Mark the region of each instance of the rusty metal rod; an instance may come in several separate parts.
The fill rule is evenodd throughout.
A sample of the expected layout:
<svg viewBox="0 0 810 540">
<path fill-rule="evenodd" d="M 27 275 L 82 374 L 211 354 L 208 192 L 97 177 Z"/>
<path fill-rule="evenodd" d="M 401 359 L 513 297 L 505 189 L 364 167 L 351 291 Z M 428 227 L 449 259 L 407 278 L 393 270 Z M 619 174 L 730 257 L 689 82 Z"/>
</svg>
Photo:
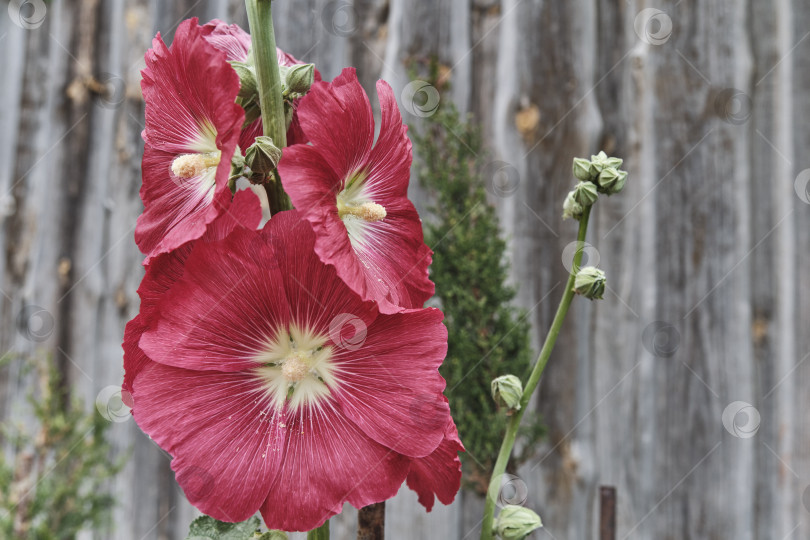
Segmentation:
<svg viewBox="0 0 810 540">
<path fill-rule="evenodd" d="M 358 531 L 357 540 L 384 540 L 385 512 L 385 503 L 381 502 L 364 507 L 358 511 Z"/>
<path fill-rule="evenodd" d="M 615 540 L 616 536 L 616 491 L 615 487 L 609 486 L 600 486 L 600 533 L 599 540 Z"/>
</svg>

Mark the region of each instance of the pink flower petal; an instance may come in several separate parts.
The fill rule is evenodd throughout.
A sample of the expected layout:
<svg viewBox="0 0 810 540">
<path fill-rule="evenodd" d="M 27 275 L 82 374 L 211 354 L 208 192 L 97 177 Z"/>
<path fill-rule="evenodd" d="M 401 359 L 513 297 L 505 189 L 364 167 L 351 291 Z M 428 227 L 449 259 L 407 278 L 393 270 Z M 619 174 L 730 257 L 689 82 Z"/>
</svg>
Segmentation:
<svg viewBox="0 0 810 540">
<path fill-rule="evenodd" d="M 461 464 L 458 453 L 465 450 L 459 438 L 455 425 L 450 421 L 447 427 L 444 439 L 437 449 L 427 457 L 413 460 L 407 479 L 407 486 L 417 493 L 419 502 L 430 512 L 434 503 L 434 494 L 443 504 L 448 505 L 452 503 L 459 489 L 462 475 Z"/>
<path fill-rule="evenodd" d="M 290 531 L 307 531 L 319 526 L 328 518 L 340 512 L 345 501 L 358 508 L 393 497 L 408 474 L 409 461 L 405 457 L 371 440 L 352 422 L 343 416 L 337 409 L 326 407 L 322 410 L 310 409 L 300 414 L 289 415 L 287 420 L 288 440 L 283 467 L 260 511 L 268 527 Z"/>
<path fill-rule="evenodd" d="M 223 521 L 234 522 L 243 521 L 255 513 L 263 503 L 283 461 L 285 432 L 280 414 L 274 412 L 256 379 L 249 374 L 189 371 L 151 362 L 135 379 L 134 405 L 133 414 L 138 425 L 159 445 L 173 456 L 172 468 L 189 501 L 204 513 Z"/>
<path fill-rule="evenodd" d="M 343 175 L 353 172 L 366 161 L 370 153 L 374 136 L 374 122 L 371 107 L 367 97 L 356 77 L 354 68 L 345 68 L 340 75 L 329 84 L 323 83 L 315 83 L 308 94 L 302 100 L 298 110 L 299 120 L 305 133 L 313 144 L 337 173 Z"/>
<path fill-rule="evenodd" d="M 340 385 L 335 396 L 344 414 L 376 441 L 400 453 L 413 457 L 424 457 L 434 451 L 444 438 L 445 427 L 450 420 L 449 406 L 442 395 L 446 383 L 437 370 L 446 354 L 447 330 L 441 323 L 443 316 L 438 309 L 423 309 L 410 311 L 378 318 L 367 328 L 365 340 L 359 345 L 336 348 L 335 360 L 340 370 Z"/>
<path fill-rule="evenodd" d="M 237 61 L 242 62 L 246 61 L 251 45 L 251 36 L 236 24 L 228 24 L 218 19 L 214 19 L 202 26 L 202 34 L 204 38 L 218 50 L 225 52 L 228 61 Z"/>
<path fill-rule="evenodd" d="M 261 232 L 237 229 L 222 241 L 197 243 L 186 261 L 184 274 L 163 297 L 158 308 L 160 316 L 156 324 L 141 337 L 140 346 L 152 360 L 164 364 L 187 369 L 229 371 L 240 371 L 256 367 L 255 357 L 265 346 L 268 336 L 272 336 L 277 328 L 289 326 L 291 307 L 278 284 L 282 279 L 274 253 L 261 238 Z"/>
</svg>

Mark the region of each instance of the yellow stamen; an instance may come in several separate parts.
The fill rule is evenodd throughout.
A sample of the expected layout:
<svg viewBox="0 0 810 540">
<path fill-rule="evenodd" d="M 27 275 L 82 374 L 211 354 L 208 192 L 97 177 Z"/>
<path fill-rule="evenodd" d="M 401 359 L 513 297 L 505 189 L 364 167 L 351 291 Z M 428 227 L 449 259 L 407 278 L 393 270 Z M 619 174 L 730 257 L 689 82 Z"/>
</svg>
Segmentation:
<svg viewBox="0 0 810 540">
<path fill-rule="evenodd" d="M 199 176 L 207 169 L 213 167 L 217 167 L 220 161 L 220 151 L 201 154 L 183 154 L 179 156 L 172 162 L 171 169 L 175 176 L 187 179 Z"/>
<path fill-rule="evenodd" d="M 359 205 L 352 204 L 346 205 L 339 205 L 338 209 L 339 217 L 352 216 L 359 218 L 367 222 L 374 222 L 381 221 L 386 218 L 387 213 L 385 209 L 382 205 L 372 202 L 366 202 Z"/>
</svg>

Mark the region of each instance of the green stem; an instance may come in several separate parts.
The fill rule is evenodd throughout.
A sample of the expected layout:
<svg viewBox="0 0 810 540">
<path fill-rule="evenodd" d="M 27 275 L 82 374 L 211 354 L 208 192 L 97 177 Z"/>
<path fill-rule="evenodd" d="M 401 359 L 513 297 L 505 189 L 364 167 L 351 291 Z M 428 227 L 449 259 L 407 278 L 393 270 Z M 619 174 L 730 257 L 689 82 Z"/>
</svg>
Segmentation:
<svg viewBox="0 0 810 540">
<path fill-rule="evenodd" d="M 253 53 L 260 103 L 263 133 L 271 138 L 278 148 L 286 147 L 286 124 L 282 91 L 282 82 L 280 77 L 272 17 L 271 0 L 246 0 L 246 7 L 251 35 Z M 274 174 L 265 185 L 271 214 L 292 208 L 289 198 L 284 191 L 278 174 Z"/>
<path fill-rule="evenodd" d="M 574 255 L 572 268 L 567 281 L 564 292 L 553 321 L 521 397 L 520 409 L 510 416 L 500 451 L 493 469 L 485 504 L 481 533 L 481 540 L 491 540 L 495 506 L 500 491 L 501 477 L 505 471 L 513 449 L 520 424 L 523 414 L 547 364 L 574 295 L 574 281 L 583 256 L 582 244 L 585 239 L 591 207 L 584 208 L 580 222 L 577 239 L 579 248 Z"/>
<path fill-rule="evenodd" d="M 323 525 L 307 533 L 307 540 L 329 540 L 330 536 L 330 524 L 328 519 Z"/>
</svg>

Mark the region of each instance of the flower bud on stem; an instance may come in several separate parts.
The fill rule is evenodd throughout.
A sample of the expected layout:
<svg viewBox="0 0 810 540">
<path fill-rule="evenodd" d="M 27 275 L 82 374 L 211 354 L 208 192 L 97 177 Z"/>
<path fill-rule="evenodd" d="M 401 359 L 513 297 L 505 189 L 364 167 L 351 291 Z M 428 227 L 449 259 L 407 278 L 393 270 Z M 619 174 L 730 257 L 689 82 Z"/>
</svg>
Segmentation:
<svg viewBox="0 0 810 540">
<path fill-rule="evenodd" d="M 504 473 L 512 451 L 523 414 L 546 366 L 572 300 L 575 294 L 574 286 L 577 270 L 581 265 L 583 254 L 583 250 L 578 250 L 575 255 L 564 293 L 546 338 L 530 376 L 526 384 L 519 404 L 520 408 L 508 417 L 507 427 L 503 442 L 492 473 L 486 498 L 483 521 L 481 527 L 481 540 L 492 540 L 495 505 L 499 495 L 500 485 L 498 481 Z M 577 239 L 581 246 L 585 241 L 591 206 L 587 206 L 582 209 Z"/>
<path fill-rule="evenodd" d="M 264 134 L 272 139 L 277 147 L 281 149 L 286 146 L 286 125 L 284 103 L 282 94 L 283 88 L 279 70 L 271 8 L 272 0 L 245 0 L 252 41 L 252 47 L 263 129 Z M 277 171 L 265 185 L 271 214 L 292 208 L 291 201 L 284 191 Z"/>
<path fill-rule="evenodd" d="M 536 529 L 542 527 L 542 523 L 540 517 L 530 509 L 521 506 L 511 505 L 507 505 L 501 511 L 493 526 L 493 532 L 502 540 L 522 540 Z"/>
</svg>

